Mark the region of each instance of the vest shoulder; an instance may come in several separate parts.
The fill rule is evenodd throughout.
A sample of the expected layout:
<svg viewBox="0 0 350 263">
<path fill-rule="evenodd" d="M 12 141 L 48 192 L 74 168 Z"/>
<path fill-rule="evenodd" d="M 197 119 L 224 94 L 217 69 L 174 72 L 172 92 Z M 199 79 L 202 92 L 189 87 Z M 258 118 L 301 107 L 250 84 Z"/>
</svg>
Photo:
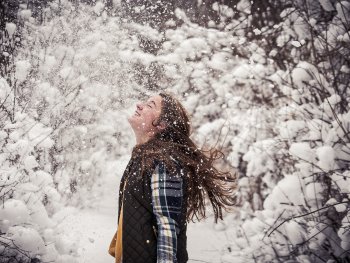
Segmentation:
<svg viewBox="0 0 350 263">
<path fill-rule="evenodd" d="M 157 170 L 158 169 L 163 169 L 173 175 L 179 175 L 184 174 L 184 172 L 186 169 L 186 167 L 182 161 L 181 163 L 181 160 L 176 159 L 176 157 L 169 156 L 169 157 L 165 159 L 157 158 L 154 160 L 154 164 L 153 171 Z"/>
</svg>

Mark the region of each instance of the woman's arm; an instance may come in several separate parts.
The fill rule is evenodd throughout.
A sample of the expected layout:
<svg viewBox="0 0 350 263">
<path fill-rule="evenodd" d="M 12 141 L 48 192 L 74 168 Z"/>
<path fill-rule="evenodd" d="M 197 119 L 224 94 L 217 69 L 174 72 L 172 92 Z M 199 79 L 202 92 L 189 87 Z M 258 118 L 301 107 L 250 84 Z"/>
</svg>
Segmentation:
<svg viewBox="0 0 350 263">
<path fill-rule="evenodd" d="M 180 215 L 183 195 L 182 186 L 182 179 L 180 175 L 173 175 L 166 171 L 164 164 L 160 163 L 156 168 L 151 178 L 152 197 L 153 211 L 156 216 L 158 229 L 157 252 L 157 263 L 176 263 L 177 261 L 176 255 L 177 249 L 177 235 L 179 232 L 178 220 Z"/>
</svg>

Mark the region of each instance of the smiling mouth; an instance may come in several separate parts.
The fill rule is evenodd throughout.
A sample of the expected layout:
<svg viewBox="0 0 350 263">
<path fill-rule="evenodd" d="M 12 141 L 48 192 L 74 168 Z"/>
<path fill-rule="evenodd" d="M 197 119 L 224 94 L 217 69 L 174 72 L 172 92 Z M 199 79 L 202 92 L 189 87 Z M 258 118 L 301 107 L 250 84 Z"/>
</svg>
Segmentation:
<svg viewBox="0 0 350 263">
<path fill-rule="evenodd" d="M 136 111 L 135 110 L 135 115 L 138 116 L 140 116 L 140 114 Z"/>
</svg>

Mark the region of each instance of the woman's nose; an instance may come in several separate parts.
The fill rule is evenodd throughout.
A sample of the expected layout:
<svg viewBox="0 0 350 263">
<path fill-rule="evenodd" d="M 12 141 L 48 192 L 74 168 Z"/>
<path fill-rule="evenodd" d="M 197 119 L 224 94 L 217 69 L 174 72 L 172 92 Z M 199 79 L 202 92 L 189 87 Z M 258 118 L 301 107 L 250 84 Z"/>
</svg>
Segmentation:
<svg viewBox="0 0 350 263">
<path fill-rule="evenodd" d="M 137 108 L 137 109 L 142 110 L 142 103 L 140 102 L 136 104 Z"/>
</svg>

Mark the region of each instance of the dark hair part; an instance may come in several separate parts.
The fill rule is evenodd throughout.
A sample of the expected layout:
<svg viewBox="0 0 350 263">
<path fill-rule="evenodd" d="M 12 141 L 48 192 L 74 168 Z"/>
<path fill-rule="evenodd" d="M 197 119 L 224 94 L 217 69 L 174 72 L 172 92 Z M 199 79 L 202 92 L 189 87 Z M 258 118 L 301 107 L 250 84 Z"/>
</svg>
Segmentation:
<svg viewBox="0 0 350 263">
<path fill-rule="evenodd" d="M 194 142 L 190 139 L 191 131 L 190 121 L 187 112 L 178 100 L 173 97 L 173 95 L 163 92 L 158 94 L 162 97 L 162 109 L 159 118 L 153 122 L 153 126 L 157 126 L 162 122 L 166 123 L 166 128 L 154 135 L 154 137 L 144 144 L 146 153 L 142 154 L 143 166 L 151 167 L 154 157 L 164 162 L 171 171 L 177 171 L 174 163 L 169 157 L 171 156 L 185 165 L 186 169 L 188 186 L 187 210 L 186 221 L 193 220 L 194 215 L 199 220 L 206 218 L 205 199 L 207 194 L 212 205 L 215 216 L 215 222 L 217 222 L 219 217 L 222 221 L 222 207 L 227 211 L 227 207 L 236 205 L 236 197 L 233 191 L 236 189 L 236 176 L 231 174 L 229 171 L 225 172 L 220 171 L 214 167 L 213 162 L 218 159 L 223 158 L 224 154 L 220 150 L 213 148 L 206 150 L 199 149 Z M 227 185 L 227 182 L 233 182 L 234 184 Z M 134 150 L 140 147 L 135 146 Z"/>
</svg>

